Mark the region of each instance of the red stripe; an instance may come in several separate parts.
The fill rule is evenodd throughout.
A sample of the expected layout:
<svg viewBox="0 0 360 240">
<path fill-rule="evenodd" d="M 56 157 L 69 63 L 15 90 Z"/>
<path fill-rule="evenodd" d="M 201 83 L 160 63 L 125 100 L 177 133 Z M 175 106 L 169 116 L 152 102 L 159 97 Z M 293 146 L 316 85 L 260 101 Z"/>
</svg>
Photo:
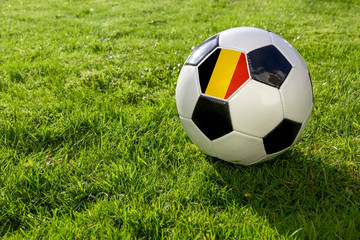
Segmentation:
<svg viewBox="0 0 360 240">
<path fill-rule="evenodd" d="M 237 89 L 249 79 L 249 72 L 248 74 L 246 59 L 245 54 L 242 53 L 238 61 L 237 65 L 233 74 L 232 78 L 225 96 L 225 100 L 226 99 L 232 95 Z"/>
</svg>

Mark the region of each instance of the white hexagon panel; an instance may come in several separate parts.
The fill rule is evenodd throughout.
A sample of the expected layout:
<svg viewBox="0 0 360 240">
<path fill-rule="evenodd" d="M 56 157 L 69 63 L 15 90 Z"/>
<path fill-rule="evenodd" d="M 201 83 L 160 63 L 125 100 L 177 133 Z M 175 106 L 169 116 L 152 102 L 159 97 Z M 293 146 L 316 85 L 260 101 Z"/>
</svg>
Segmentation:
<svg viewBox="0 0 360 240">
<path fill-rule="evenodd" d="M 284 39 L 278 35 L 274 33 L 270 32 L 270 34 L 272 41 L 273 45 L 277 47 L 282 54 L 284 55 L 293 67 L 297 67 L 302 69 L 306 71 L 308 71 L 307 65 L 306 64 L 299 52 L 289 43 Z"/>
<path fill-rule="evenodd" d="M 220 47 L 227 48 L 236 49 L 242 52 L 246 53 L 255 49 L 261 47 L 268 45 L 272 43 L 270 35 L 268 31 L 256 28 L 248 27 L 243 27 L 239 28 L 235 28 L 224 31 L 220 33 L 219 43 Z"/>
<path fill-rule="evenodd" d="M 252 137 L 235 131 L 230 133 L 213 141 L 213 145 L 215 152 L 215 156 L 221 159 L 237 164 L 249 165 L 266 157 L 266 154 L 263 143 L 261 138 Z M 246 149 L 246 151 L 242 150 Z"/>
<path fill-rule="evenodd" d="M 292 68 L 286 80 L 282 85 L 279 90 L 282 97 L 284 108 L 284 112 L 285 118 L 301 123 L 306 120 L 307 117 L 312 108 L 313 100 L 313 96 L 311 82 L 309 74 L 303 70 L 296 68 Z M 301 99 L 301 101 L 298 100 Z"/>
<path fill-rule="evenodd" d="M 200 95 L 200 90 L 198 76 L 198 71 L 196 67 L 189 65 L 185 65 L 181 70 L 179 77 L 179 81 L 177 82 L 176 93 L 176 97 L 177 109 L 180 116 L 190 119 L 192 115 L 196 102 Z"/>
<path fill-rule="evenodd" d="M 242 133 L 257 137 L 263 137 L 276 127 L 283 119 L 283 114 L 282 103 L 278 89 L 250 79 L 229 101 L 229 105 L 233 129 Z"/>
<path fill-rule="evenodd" d="M 213 156 L 214 156 L 214 152 L 213 148 L 212 143 L 203 133 L 194 123 L 191 119 L 187 119 L 180 116 L 180 121 L 183 127 L 188 134 L 191 140 L 203 151 L 207 154 Z"/>
</svg>

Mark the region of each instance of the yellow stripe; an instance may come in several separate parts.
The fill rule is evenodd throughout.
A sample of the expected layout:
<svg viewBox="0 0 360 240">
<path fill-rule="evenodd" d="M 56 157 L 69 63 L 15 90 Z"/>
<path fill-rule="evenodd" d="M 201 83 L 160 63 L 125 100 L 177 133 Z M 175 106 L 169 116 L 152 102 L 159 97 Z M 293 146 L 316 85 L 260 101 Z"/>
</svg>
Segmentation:
<svg viewBox="0 0 360 240">
<path fill-rule="evenodd" d="M 241 54 L 241 52 L 226 49 L 222 49 L 220 53 L 212 74 L 205 92 L 205 94 L 221 98 L 224 98 L 232 78 L 234 71 L 236 67 Z"/>
</svg>

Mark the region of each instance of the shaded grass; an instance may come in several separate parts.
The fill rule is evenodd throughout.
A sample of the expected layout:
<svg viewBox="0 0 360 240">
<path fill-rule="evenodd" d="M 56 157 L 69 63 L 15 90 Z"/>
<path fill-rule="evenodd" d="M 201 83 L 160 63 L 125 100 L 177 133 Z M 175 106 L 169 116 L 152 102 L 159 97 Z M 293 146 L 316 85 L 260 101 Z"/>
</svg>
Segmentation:
<svg viewBox="0 0 360 240">
<path fill-rule="evenodd" d="M 355 1 L 186 1 L 37 1 L 32 2 L 4 1 L 0 3 L 0 108 L 0 236 L 7 238 L 144 238 L 233 239 L 243 238 L 286 239 L 290 238 L 358 239 L 360 232 L 359 145 L 360 119 L 359 78 L 359 3 Z M 236 26 L 253 26 L 267 29 L 280 34 L 294 45 L 304 57 L 309 67 L 313 81 L 315 101 L 312 117 L 301 140 L 287 152 L 273 161 L 251 167 L 234 166 L 208 157 L 192 144 L 182 129 L 177 117 L 174 95 L 178 73 L 191 48 L 217 32 Z"/>
</svg>

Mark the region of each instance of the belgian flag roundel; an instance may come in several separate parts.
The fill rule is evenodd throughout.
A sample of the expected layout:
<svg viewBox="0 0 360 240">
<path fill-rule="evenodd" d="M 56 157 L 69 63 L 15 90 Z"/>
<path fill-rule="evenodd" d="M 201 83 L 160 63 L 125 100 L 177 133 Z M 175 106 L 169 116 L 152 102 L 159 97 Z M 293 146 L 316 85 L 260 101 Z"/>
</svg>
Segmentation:
<svg viewBox="0 0 360 240">
<path fill-rule="evenodd" d="M 226 49 L 216 49 L 199 67 L 199 76 L 201 88 L 203 93 L 216 97 L 223 99 L 227 99 L 243 84 L 249 79 L 249 75 L 248 71 L 246 58 L 245 54 L 238 51 Z"/>
</svg>

